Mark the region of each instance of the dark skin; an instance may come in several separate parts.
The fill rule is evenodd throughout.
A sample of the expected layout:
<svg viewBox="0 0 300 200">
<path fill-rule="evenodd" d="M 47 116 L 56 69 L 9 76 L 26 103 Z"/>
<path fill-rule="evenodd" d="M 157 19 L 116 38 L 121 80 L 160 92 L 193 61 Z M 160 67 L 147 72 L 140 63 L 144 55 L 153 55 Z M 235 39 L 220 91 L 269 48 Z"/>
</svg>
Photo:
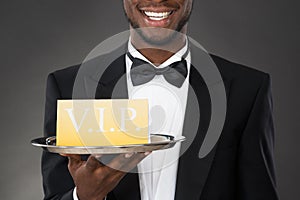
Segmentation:
<svg viewBox="0 0 300 200">
<path fill-rule="evenodd" d="M 124 177 L 126 173 L 130 171 L 143 159 L 151 152 L 147 152 L 145 153 L 121 154 L 116 157 L 109 163 L 105 165 L 98 161 L 95 156 L 90 156 L 87 161 L 83 161 L 80 155 L 68 154 L 60 154 L 63 156 L 67 156 L 69 159 L 68 168 L 71 175 L 77 188 L 77 195 L 80 200 L 103 200 L 108 193 L 116 187 L 120 180 Z M 97 158 L 101 157 L 101 155 L 98 155 Z"/>
<path fill-rule="evenodd" d="M 193 0 L 123 0 L 124 8 L 127 18 L 130 23 L 131 37 L 132 43 L 147 59 L 156 64 L 161 64 L 169 58 L 176 52 L 182 48 L 185 44 L 185 36 L 187 32 L 187 22 L 191 13 Z M 167 18 L 158 21 L 152 20 L 145 14 L 145 11 L 156 12 L 172 12 Z M 142 29 L 141 31 L 135 31 L 136 27 Z M 161 50 L 163 49 L 167 49 L 171 51 Z M 176 32 L 182 33 L 177 35 Z M 146 46 L 150 48 L 143 48 Z"/>
<path fill-rule="evenodd" d="M 147 58 L 153 63 L 158 65 L 164 62 L 185 45 L 185 35 L 187 32 L 187 22 L 191 12 L 193 0 L 123 0 L 124 9 L 127 17 L 130 23 L 130 27 L 132 44 Z M 90 156 L 87 161 L 83 161 L 79 155 L 67 154 L 61 155 L 69 158 L 68 168 L 71 175 L 77 188 L 77 195 L 80 200 L 103 200 L 107 194 L 115 188 L 126 173 L 132 170 L 142 160 L 151 152 L 145 152 L 147 153 L 121 154 L 116 157 L 109 163 L 105 165 L 98 161 L 94 156 Z M 158 20 L 153 20 L 144 12 L 167 13 L 169 14 Z M 135 31 L 136 28 L 148 28 L 148 26 L 155 29 L 143 29 L 139 32 Z M 161 48 L 170 50 L 171 51 L 162 50 Z M 176 34 L 177 31 L 183 34 Z M 148 48 L 143 48 L 146 44 Z"/>
</svg>

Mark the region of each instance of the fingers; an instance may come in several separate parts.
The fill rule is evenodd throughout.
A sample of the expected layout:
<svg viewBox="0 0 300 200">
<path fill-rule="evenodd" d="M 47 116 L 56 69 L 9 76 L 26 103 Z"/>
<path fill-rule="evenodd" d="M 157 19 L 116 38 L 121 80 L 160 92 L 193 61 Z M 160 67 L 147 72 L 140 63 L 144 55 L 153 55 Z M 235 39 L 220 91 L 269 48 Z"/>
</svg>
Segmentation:
<svg viewBox="0 0 300 200">
<path fill-rule="evenodd" d="M 94 154 L 91 156 L 93 156 L 98 160 L 100 161 L 100 158 L 104 155 L 100 154 Z"/>
<path fill-rule="evenodd" d="M 64 157 L 68 157 L 70 159 L 71 158 L 75 160 L 81 161 L 81 156 L 77 154 L 59 154 Z"/>
<path fill-rule="evenodd" d="M 149 152 L 145 152 L 147 153 L 137 153 L 132 156 L 126 164 L 122 166 L 121 170 L 127 172 L 131 171 L 134 168 L 146 157 L 151 153 Z"/>
<path fill-rule="evenodd" d="M 127 172 L 131 171 L 134 167 L 136 167 L 138 163 L 150 154 L 152 152 L 146 152 L 144 153 L 133 153 L 121 154 L 117 156 L 109 162 L 106 166 L 110 168 L 111 172 L 115 173 L 116 171 Z M 84 164 L 84 165 L 88 171 L 94 171 L 104 166 L 105 165 L 98 161 L 102 155 L 93 155 L 89 156 L 88 160 L 84 161 L 82 160 L 80 155 L 72 154 L 59 154 L 62 156 L 68 157 L 69 161 L 68 166 L 68 168 L 72 177 L 80 167 Z"/>
<path fill-rule="evenodd" d="M 128 163 L 130 159 L 134 154 L 135 153 L 128 153 L 126 154 L 121 154 L 117 156 L 107 164 L 107 166 L 113 169 L 117 170 L 121 170 L 122 166 Z"/>
<path fill-rule="evenodd" d="M 100 167 L 104 166 L 103 165 L 100 161 L 99 163 L 99 160 L 97 160 L 98 157 L 99 159 L 99 155 L 98 154 L 96 159 L 96 157 L 92 155 L 90 156 L 89 157 L 86 163 L 86 166 L 89 170 L 93 171 L 99 168 Z"/>
<path fill-rule="evenodd" d="M 147 153 L 133 153 L 121 154 L 113 159 L 107 166 L 111 168 L 116 170 L 128 172 L 132 170 L 136 165 L 148 155 L 149 155 L 149 152 L 145 152 Z"/>
<path fill-rule="evenodd" d="M 82 165 L 84 161 L 81 160 L 81 156 L 80 155 L 70 154 L 65 154 L 65 156 L 67 156 L 69 160 L 68 164 L 68 168 L 70 173 L 72 176 L 73 178 L 74 176 L 74 175 L 79 167 Z"/>
<path fill-rule="evenodd" d="M 75 172 L 81 165 L 85 163 L 87 168 L 92 171 L 98 168 L 99 167 L 104 166 L 96 159 L 98 159 L 103 155 L 98 155 L 92 156 L 94 155 L 89 156 L 88 160 L 86 162 L 81 159 L 81 155 L 75 154 L 60 154 L 61 156 L 68 157 L 69 160 L 68 167 L 71 174 Z"/>
</svg>

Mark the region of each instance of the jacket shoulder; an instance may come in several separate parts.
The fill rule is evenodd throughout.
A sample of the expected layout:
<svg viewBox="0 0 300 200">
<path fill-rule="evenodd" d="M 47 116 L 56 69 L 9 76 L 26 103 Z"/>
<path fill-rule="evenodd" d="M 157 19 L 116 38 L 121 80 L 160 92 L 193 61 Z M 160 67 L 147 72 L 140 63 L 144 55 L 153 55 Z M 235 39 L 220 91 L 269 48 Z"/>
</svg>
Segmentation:
<svg viewBox="0 0 300 200">
<path fill-rule="evenodd" d="M 57 70 L 49 74 L 48 78 L 48 80 L 50 76 L 52 76 L 52 80 L 53 78 L 62 96 L 62 98 L 71 98 L 73 90 L 74 83 L 80 66 L 79 64 L 77 65 L 70 66 L 59 70 Z"/>
<path fill-rule="evenodd" d="M 78 63 L 77 65 L 73 65 L 73 66 L 66 67 L 62 69 L 57 70 L 51 73 L 52 74 L 53 74 L 57 81 L 62 81 L 62 80 L 66 81 L 70 79 L 74 79 L 72 78 L 76 77 L 78 71 L 80 66 Z"/>
<path fill-rule="evenodd" d="M 227 88 L 227 95 L 228 99 L 234 107 L 233 110 L 237 110 L 245 111 L 247 113 L 251 108 L 259 92 L 263 88 L 268 88 L 264 91 L 265 95 L 271 95 L 270 91 L 271 89 L 271 80 L 269 74 L 247 66 L 229 61 L 223 58 L 216 56 L 212 56 L 214 61 L 217 66 L 224 81 L 228 80 L 229 83 Z M 241 108 L 244 106 L 247 106 L 246 111 L 245 108 Z M 236 109 L 236 108 L 240 106 L 240 108 Z"/>
<path fill-rule="evenodd" d="M 269 74 L 265 72 L 246 66 L 242 64 L 236 63 L 223 58 L 215 55 L 210 55 L 217 66 L 223 78 L 227 79 L 242 80 L 246 82 L 252 82 L 259 81 L 259 82 L 267 78 L 268 79 L 269 78 Z"/>
</svg>

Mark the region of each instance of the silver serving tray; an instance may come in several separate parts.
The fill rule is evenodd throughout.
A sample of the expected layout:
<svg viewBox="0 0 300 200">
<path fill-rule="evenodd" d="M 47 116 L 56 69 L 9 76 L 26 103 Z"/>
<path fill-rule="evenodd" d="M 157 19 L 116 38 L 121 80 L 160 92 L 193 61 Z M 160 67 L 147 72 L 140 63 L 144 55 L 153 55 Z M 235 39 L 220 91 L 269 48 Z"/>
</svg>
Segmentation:
<svg viewBox="0 0 300 200">
<path fill-rule="evenodd" d="M 33 139 L 31 142 L 32 145 L 36 147 L 42 147 L 45 151 L 54 153 L 69 154 L 118 154 L 123 153 L 144 152 L 153 151 L 166 149 L 171 148 L 178 142 L 181 142 L 185 140 L 185 136 L 181 136 L 177 138 L 169 135 L 157 134 L 153 134 L 149 136 L 151 141 L 152 142 L 144 144 L 138 144 L 119 146 L 89 146 L 85 147 L 81 146 L 56 146 L 56 136 L 50 137 L 44 137 Z"/>
</svg>

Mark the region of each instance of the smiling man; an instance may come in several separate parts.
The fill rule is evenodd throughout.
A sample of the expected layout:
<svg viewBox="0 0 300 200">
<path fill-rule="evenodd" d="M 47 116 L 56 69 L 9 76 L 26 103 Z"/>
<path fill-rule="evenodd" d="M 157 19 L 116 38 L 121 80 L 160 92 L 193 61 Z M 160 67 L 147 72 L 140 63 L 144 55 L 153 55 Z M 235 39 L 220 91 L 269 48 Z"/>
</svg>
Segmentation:
<svg viewBox="0 0 300 200">
<path fill-rule="evenodd" d="M 145 45 L 154 45 L 153 49 L 149 48 L 145 49 L 139 49 L 140 52 L 153 63 L 162 63 L 172 56 L 172 55 L 184 46 L 186 41 L 185 35 L 187 32 L 187 23 L 191 13 L 192 7 L 192 0 L 187 0 L 183 1 L 179 0 L 180 1 L 124 1 L 124 10 L 130 24 L 131 31 L 132 45 L 138 48 Z M 161 51 L 158 50 L 164 47 L 165 48 L 171 47 L 173 52 Z"/>
<path fill-rule="evenodd" d="M 130 25 L 130 37 L 124 48 L 124 54 L 111 63 L 100 78 L 95 96 L 104 99 L 111 98 L 118 81 L 122 79 L 123 93 L 117 94 L 118 98 L 147 98 L 154 114 L 150 128 L 150 133 L 165 132 L 171 133 L 175 136 L 185 135 L 187 140 L 181 147 L 177 146 L 169 151 L 163 151 L 118 155 L 105 165 L 93 156 L 89 156 L 87 160 L 78 155 L 60 155 L 44 152 L 42 160 L 43 185 L 46 199 L 81 200 L 101 200 L 105 198 L 109 200 L 241 200 L 278 200 L 276 187 L 273 158 L 274 133 L 272 115 L 272 102 L 270 88 L 270 78 L 268 74 L 234 63 L 213 55 L 209 55 L 218 68 L 225 86 L 227 102 L 226 120 L 218 142 L 210 153 L 203 158 L 199 157 L 199 151 L 204 142 L 211 118 L 212 111 L 209 87 L 195 65 L 195 60 L 199 60 L 201 54 L 198 48 L 189 41 L 186 35 L 193 4 L 193 0 L 123 0 L 124 9 Z M 45 136 L 55 135 L 56 129 L 56 99 L 71 99 L 76 77 L 81 65 L 77 65 L 51 73 L 48 77 L 45 116 Z M 106 57 L 100 56 L 89 62 L 90 68 L 97 70 Z M 197 102 L 191 102 L 193 89 Z M 197 126 L 195 133 L 190 129 L 193 123 Z M 201 109 L 201 120 L 191 113 L 198 114 Z M 127 173 L 136 167 L 139 173 Z M 175 159 L 180 155 L 180 159 Z"/>
</svg>

